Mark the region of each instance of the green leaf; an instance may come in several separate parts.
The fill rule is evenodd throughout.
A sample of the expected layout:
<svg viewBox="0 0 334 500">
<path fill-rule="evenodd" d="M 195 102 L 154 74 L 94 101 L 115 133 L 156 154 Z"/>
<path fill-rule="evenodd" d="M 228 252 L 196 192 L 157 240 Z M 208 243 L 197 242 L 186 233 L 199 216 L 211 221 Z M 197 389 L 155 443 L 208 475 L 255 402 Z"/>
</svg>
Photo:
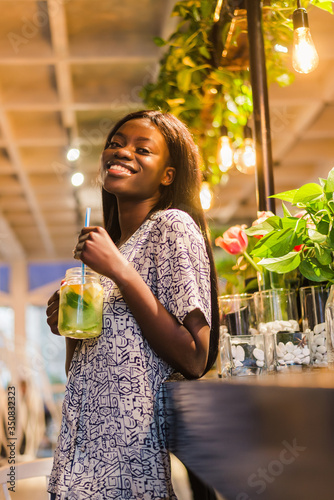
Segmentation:
<svg viewBox="0 0 334 500">
<path fill-rule="evenodd" d="M 265 235 L 269 233 L 275 229 L 281 229 L 282 227 L 282 219 L 277 216 L 273 216 L 266 219 L 261 223 L 250 227 L 245 230 L 246 234 L 250 236 L 259 235 Z"/>
<path fill-rule="evenodd" d="M 196 66 L 193 60 L 188 56 L 187 56 L 185 57 L 184 57 L 182 61 L 184 65 L 192 67 L 195 67 Z"/>
<path fill-rule="evenodd" d="M 308 279 L 312 281 L 320 282 L 325 281 L 329 281 L 327 280 L 333 281 L 334 277 L 334 273 L 330 269 L 328 266 L 322 266 L 317 259 L 305 259 L 300 262 L 299 268 L 300 272 Z"/>
<path fill-rule="evenodd" d="M 325 248 L 324 247 L 320 245 L 316 245 L 315 248 L 316 253 L 316 257 L 320 263 L 322 265 L 326 266 L 332 263 L 332 255 L 330 250 Z"/>
<path fill-rule="evenodd" d="M 270 258 L 262 259 L 258 264 L 264 267 L 270 271 L 276 272 L 280 274 L 289 272 L 295 269 L 299 266 L 301 261 L 299 252 L 289 252 L 289 253 L 280 257 L 274 258 Z"/>
<path fill-rule="evenodd" d="M 297 191 L 297 189 L 293 189 L 295 190 L 292 190 L 284 192 L 274 195 L 269 196 L 269 198 L 275 198 L 292 203 L 292 202 Z"/>
<path fill-rule="evenodd" d="M 322 219 L 321 221 L 317 223 L 317 228 L 318 232 L 324 235 L 328 235 L 329 229 L 329 222 L 325 220 Z M 334 239 L 333 240 L 333 248 L 334 246 Z M 332 236 L 334 237 L 334 235 Z"/>
<path fill-rule="evenodd" d="M 284 216 L 286 217 L 290 217 L 292 216 L 290 212 L 284 203 L 282 201 L 282 205 Z"/>
<path fill-rule="evenodd" d="M 205 57 L 205 58 L 210 59 L 211 56 L 210 53 L 207 48 L 204 45 L 199 48 L 199 50 L 200 54 Z"/>
<path fill-rule="evenodd" d="M 254 226 L 248 227 L 250 228 L 245 229 L 245 233 L 249 236 L 260 235 L 260 236 L 265 235 L 273 231 L 273 229 L 266 221 L 262 223 Z"/>
<path fill-rule="evenodd" d="M 66 294 L 66 301 L 68 306 L 75 309 L 78 308 L 78 304 L 82 304 L 85 309 L 89 307 L 90 305 L 89 303 L 84 300 L 82 296 L 74 292 L 71 291 Z"/>
<path fill-rule="evenodd" d="M 328 0 L 313 0 L 312 3 L 319 8 L 333 14 L 333 5 L 332 1 Z"/>
<path fill-rule="evenodd" d="M 327 238 L 327 236 L 317 231 L 312 229 L 308 229 L 308 236 L 312 242 L 315 242 L 320 244 L 325 242 Z"/>
<path fill-rule="evenodd" d="M 187 69 L 186 69 L 179 71 L 177 75 L 177 85 L 180 91 L 183 92 L 188 92 L 191 82 L 191 71 Z"/>
<path fill-rule="evenodd" d="M 165 40 L 160 37 L 154 37 L 153 40 L 156 45 L 162 47 L 160 46 L 164 46 L 168 43 Z"/>
<path fill-rule="evenodd" d="M 184 104 L 185 100 L 184 98 L 177 98 L 173 99 L 169 99 L 166 101 L 170 107 L 173 107 Z"/>
<path fill-rule="evenodd" d="M 291 217 L 286 217 L 281 219 L 281 225 L 283 229 L 291 228 L 292 229 L 299 235 L 306 229 L 306 222 L 305 220 L 301 218 Z"/>
<path fill-rule="evenodd" d="M 202 0 L 200 5 L 202 18 L 206 19 L 206 18 L 210 16 L 212 11 L 212 2 L 207 0 Z"/>
<path fill-rule="evenodd" d="M 325 190 L 326 193 L 333 193 L 334 191 L 334 168 L 332 168 L 329 173 L 327 179 L 324 190 Z"/>
<path fill-rule="evenodd" d="M 295 195 L 294 195 L 292 203 L 295 205 L 298 203 L 307 203 L 318 198 L 323 195 L 323 190 L 319 184 L 311 183 L 309 183 L 304 185 L 296 191 Z"/>
<path fill-rule="evenodd" d="M 277 231 L 273 231 L 262 238 L 255 246 L 251 253 L 252 257 L 253 256 L 264 258 L 275 257 L 280 257 L 286 254 L 291 251 L 297 245 L 302 243 L 302 240 L 292 228 L 288 228 L 283 230 Z"/>
<path fill-rule="evenodd" d="M 334 229 L 333 226 L 329 232 L 328 237 L 328 243 L 331 248 L 334 249 Z"/>
</svg>

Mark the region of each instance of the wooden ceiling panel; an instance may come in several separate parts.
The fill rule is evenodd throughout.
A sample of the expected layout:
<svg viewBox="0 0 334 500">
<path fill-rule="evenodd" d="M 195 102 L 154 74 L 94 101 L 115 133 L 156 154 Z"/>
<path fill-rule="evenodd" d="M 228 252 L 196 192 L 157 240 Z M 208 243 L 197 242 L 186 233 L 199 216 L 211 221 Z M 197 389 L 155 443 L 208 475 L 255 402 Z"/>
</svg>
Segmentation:
<svg viewBox="0 0 334 500">
<path fill-rule="evenodd" d="M 308 159 L 308 163 L 312 162 L 316 165 L 326 164 L 326 169 L 328 163 L 332 158 L 332 163 L 334 163 L 334 142 L 333 138 L 307 139 L 300 138 L 291 149 L 283 160 L 289 164 L 293 163 L 296 165 L 305 165 L 305 159 Z M 303 184 L 300 174 L 301 175 L 302 171 L 299 172 L 300 184 Z"/>
<path fill-rule="evenodd" d="M 280 86 L 276 83 L 273 83 L 268 90 L 271 103 L 272 106 L 279 105 L 302 105 L 306 106 L 311 102 L 318 101 L 319 97 L 319 94 L 325 85 L 328 68 L 328 62 L 319 66 L 316 71 L 314 71 L 308 74 L 300 74 L 292 71 L 292 73 L 294 80 L 289 86 Z"/>
<path fill-rule="evenodd" d="M 76 115 L 77 119 L 78 130 L 81 139 L 81 143 L 87 151 L 95 147 L 96 149 L 96 154 L 100 153 L 107 137 L 110 131 L 119 117 L 120 112 L 110 108 L 102 112 L 96 110 L 84 111 L 78 111 Z M 123 109 L 121 113 L 123 116 Z"/>
<path fill-rule="evenodd" d="M 70 182 L 70 180 L 65 177 L 60 177 L 55 174 L 52 173 L 48 174 L 39 174 L 41 175 L 33 174 L 29 176 L 32 189 L 37 196 L 40 193 L 45 194 L 50 193 L 59 196 L 59 201 L 61 201 L 61 197 L 63 194 L 66 196 L 72 193 L 73 195 L 73 187 Z"/>
<path fill-rule="evenodd" d="M 323 108 L 319 114 L 317 118 L 309 128 L 307 132 L 307 138 L 318 138 L 325 137 L 330 138 L 330 137 L 334 139 L 334 103 L 332 104 L 326 104 Z"/>
<path fill-rule="evenodd" d="M 55 112 L 46 112 L 36 111 L 32 112 L 26 111 L 12 111 L 7 113 L 10 120 L 15 138 L 19 139 L 41 139 L 50 137 L 64 140 L 66 138 L 66 134 L 61 124 L 61 118 L 59 113 Z"/>
<path fill-rule="evenodd" d="M 0 178 L 1 179 L 0 184 L 0 195 L 6 195 L 11 194 L 11 195 L 15 194 L 19 194 L 23 192 L 23 189 L 19 181 L 15 175 L 2 175 Z"/>
<path fill-rule="evenodd" d="M 110 109 L 122 105 L 126 107 L 127 102 L 137 102 L 139 107 L 139 101 L 138 93 L 143 84 L 149 79 L 152 66 L 148 64 L 146 65 L 141 62 L 130 64 L 125 60 L 122 62 L 106 65 L 98 64 L 72 65 L 72 73 L 74 100 L 77 102 L 105 102 L 109 104 Z"/>
<path fill-rule="evenodd" d="M 53 65 L 27 65 L 23 67 L 15 65 L 5 65 L 0 65 L 0 80 L 2 92 L 2 96 L 5 109 L 12 109 L 25 104 L 37 105 L 55 103 L 57 103 L 58 99 L 56 88 L 55 74 Z"/>
<path fill-rule="evenodd" d="M 65 222 L 66 224 L 75 225 L 76 223 L 76 213 L 74 210 L 68 209 L 64 210 L 61 206 L 57 206 L 55 210 L 51 211 L 45 211 L 43 212 L 44 218 L 47 224 L 54 224 L 58 225 Z"/>
<path fill-rule="evenodd" d="M 0 210 L 3 212 L 25 212 L 29 211 L 29 206 L 26 199 L 23 194 L 19 195 L 14 194 L 12 195 L 7 194 L 5 190 L 5 194 L 0 195 Z M 0 180 L 1 183 L 1 177 Z"/>
<path fill-rule="evenodd" d="M 49 20 L 47 6 L 47 2 L 38 0 L 18 1 L 1 0 L 0 4 L 1 10 L 0 37 L 0 57 L 6 58 L 37 57 L 49 56 L 52 52 L 52 48 L 50 36 Z"/>
<path fill-rule="evenodd" d="M 120 2 L 116 0 L 101 0 L 94 2 L 87 0 L 73 0 L 65 4 L 68 29 L 70 50 L 71 54 L 82 55 L 96 54 L 129 55 L 152 53 L 157 55 L 157 49 L 152 42 L 152 37 L 160 35 L 162 22 L 165 16 L 165 3 L 154 0 L 141 0 L 140 5 L 141 15 L 138 15 L 138 6 L 131 0 L 124 0 Z"/>
<path fill-rule="evenodd" d="M 52 237 L 65 237 L 68 239 L 73 239 L 74 243 L 77 239 L 78 233 L 78 228 L 76 223 L 73 223 L 69 222 L 69 223 L 65 225 L 57 222 L 57 224 L 55 223 L 49 224 L 49 230 Z"/>
<path fill-rule="evenodd" d="M 21 147 L 20 152 L 21 160 L 26 172 L 30 174 L 35 173 L 57 173 L 60 175 L 70 169 L 70 167 L 66 158 L 66 149 L 61 147 L 45 147 L 41 146 L 39 147 Z"/>
<path fill-rule="evenodd" d="M 11 225 L 14 228 L 19 230 L 21 228 L 30 227 L 35 229 L 34 219 L 32 214 L 30 212 L 26 211 L 11 211 L 7 212 L 4 212 L 5 215 L 8 221 Z"/>
<path fill-rule="evenodd" d="M 74 198 L 71 192 L 66 194 L 64 192 L 60 197 L 58 193 L 51 194 L 53 193 L 37 192 L 36 197 L 37 201 L 43 213 L 49 210 L 53 211 L 57 209 L 60 203 L 64 210 L 71 210 L 75 209 L 76 205 Z"/>
</svg>

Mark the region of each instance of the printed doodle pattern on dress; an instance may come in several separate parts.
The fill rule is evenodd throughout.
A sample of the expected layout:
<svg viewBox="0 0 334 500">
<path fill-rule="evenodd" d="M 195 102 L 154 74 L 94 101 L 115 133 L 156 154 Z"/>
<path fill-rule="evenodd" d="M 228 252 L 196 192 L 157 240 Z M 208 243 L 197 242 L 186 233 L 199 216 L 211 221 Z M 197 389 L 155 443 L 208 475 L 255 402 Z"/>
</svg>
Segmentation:
<svg viewBox="0 0 334 500">
<path fill-rule="evenodd" d="M 97 339 L 79 341 L 71 365 L 63 405 L 63 418 L 48 490 L 56 494 L 56 500 L 124 500 L 139 500 L 176 499 L 170 479 L 170 463 L 166 446 L 165 411 L 162 384 L 174 370 L 156 355 L 142 335 L 140 329 L 117 288 L 109 278 L 102 277 L 104 295 L 103 334 Z M 199 229 L 190 216 L 177 209 L 158 212 L 145 222 L 119 250 L 129 260 L 164 306 L 181 322 L 192 309 L 200 308 L 210 325 L 211 320 L 210 301 L 210 269 L 203 239 Z"/>
</svg>

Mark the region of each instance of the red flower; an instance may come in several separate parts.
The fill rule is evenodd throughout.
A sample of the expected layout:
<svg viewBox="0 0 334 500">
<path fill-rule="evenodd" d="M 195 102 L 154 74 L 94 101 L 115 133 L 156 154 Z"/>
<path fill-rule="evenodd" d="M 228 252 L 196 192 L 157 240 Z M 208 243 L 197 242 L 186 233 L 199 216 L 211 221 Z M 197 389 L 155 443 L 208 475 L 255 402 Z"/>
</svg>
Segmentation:
<svg viewBox="0 0 334 500">
<path fill-rule="evenodd" d="M 230 254 L 234 255 L 236 254 L 243 253 L 246 251 L 248 244 L 248 239 L 246 234 L 243 229 L 247 227 L 246 225 L 238 226 L 233 226 L 223 233 L 223 237 L 219 237 L 215 240 L 215 244 L 223 249 Z"/>
<path fill-rule="evenodd" d="M 294 251 L 298 252 L 303 248 L 304 244 L 299 244 L 301 245 L 297 245 L 294 247 Z"/>
<path fill-rule="evenodd" d="M 253 220 L 252 226 L 255 226 L 260 224 L 266 220 L 268 218 L 274 216 L 274 215 L 275 214 L 270 211 L 263 211 L 261 212 L 257 212 L 257 214 L 258 218 L 254 221 Z M 255 238 L 260 239 L 264 236 L 262 235 L 254 235 Z"/>
</svg>

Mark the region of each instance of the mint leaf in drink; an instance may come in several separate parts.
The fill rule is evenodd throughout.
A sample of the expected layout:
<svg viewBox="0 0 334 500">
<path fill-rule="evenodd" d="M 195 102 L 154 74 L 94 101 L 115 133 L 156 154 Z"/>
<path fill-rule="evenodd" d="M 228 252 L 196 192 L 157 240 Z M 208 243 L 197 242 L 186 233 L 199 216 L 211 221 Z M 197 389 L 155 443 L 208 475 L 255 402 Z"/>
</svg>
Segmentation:
<svg viewBox="0 0 334 500">
<path fill-rule="evenodd" d="M 72 308 L 76 309 L 78 306 L 78 304 L 82 304 L 84 309 L 89 307 L 89 303 L 88 303 L 84 300 L 82 296 L 72 291 L 71 291 L 67 293 L 66 296 L 67 305 Z"/>
</svg>

